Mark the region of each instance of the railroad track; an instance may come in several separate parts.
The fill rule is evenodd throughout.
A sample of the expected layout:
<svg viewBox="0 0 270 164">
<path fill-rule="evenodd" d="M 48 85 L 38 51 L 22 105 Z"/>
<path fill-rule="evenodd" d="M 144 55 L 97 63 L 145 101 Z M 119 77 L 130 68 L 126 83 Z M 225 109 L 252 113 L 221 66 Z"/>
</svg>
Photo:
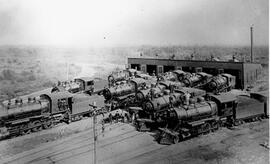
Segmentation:
<svg viewBox="0 0 270 164">
<path fill-rule="evenodd" d="M 11 163 L 22 160 L 22 159 L 26 159 L 28 157 L 37 155 L 35 156 L 37 156 L 42 154 L 51 153 L 59 151 L 66 147 L 69 147 L 70 144 L 79 144 L 87 141 L 91 139 L 93 139 L 93 132 L 91 126 L 90 129 L 86 132 L 78 133 L 75 137 L 69 138 L 54 144 L 44 148 L 41 147 L 40 150 L 25 154 L 23 152 L 23 155 L 19 157 L 15 158 L 10 158 L 10 160 L 7 160 L 3 163 L 9 164 L 7 163 Z M 126 125 L 124 124 L 112 124 L 114 125 L 110 125 L 106 126 L 107 129 L 110 128 L 113 130 L 118 129 L 116 128 L 121 128 Z M 59 146 L 61 146 L 63 145 L 65 146 L 58 149 L 55 149 Z M 97 130 L 101 131 L 101 127 L 98 127 Z M 53 152 L 52 151 L 53 149 Z"/>
</svg>

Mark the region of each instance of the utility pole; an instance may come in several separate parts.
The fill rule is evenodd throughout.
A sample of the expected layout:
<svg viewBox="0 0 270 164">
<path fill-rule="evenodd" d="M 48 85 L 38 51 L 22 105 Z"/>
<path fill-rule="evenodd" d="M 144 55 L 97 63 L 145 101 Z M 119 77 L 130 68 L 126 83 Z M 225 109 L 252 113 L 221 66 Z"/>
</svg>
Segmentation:
<svg viewBox="0 0 270 164">
<path fill-rule="evenodd" d="M 96 144 L 97 138 L 95 124 L 96 126 L 96 114 L 95 112 L 93 119 L 93 125 L 94 139 L 94 164 L 96 164 Z"/>
<path fill-rule="evenodd" d="M 96 158 L 96 143 L 97 139 L 96 126 L 96 121 L 97 123 L 96 118 L 96 108 L 97 110 L 96 102 L 93 102 L 93 104 L 89 104 L 89 107 L 90 105 L 93 109 L 93 127 L 94 141 L 94 155 L 93 156 L 94 164 L 96 164 L 97 159 Z"/>
<path fill-rule="evenodd" d="M 251 63 L 253 63 L 253 24 L 250 28 L 250 32 L 251 46 Z"/>
</svg>

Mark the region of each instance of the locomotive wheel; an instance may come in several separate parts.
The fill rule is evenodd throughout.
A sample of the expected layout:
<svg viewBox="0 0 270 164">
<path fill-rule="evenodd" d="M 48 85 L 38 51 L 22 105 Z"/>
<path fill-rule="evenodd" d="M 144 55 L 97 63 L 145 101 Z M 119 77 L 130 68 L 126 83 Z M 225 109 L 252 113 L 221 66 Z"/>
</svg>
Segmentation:
<svg viewBox="0 0 270 164">
<path fill-rule="evenodd" d="M 33 122 L 32 125 L 33 128 L 32 129 L 33 132 L 36 132 L 42 130 L 42 126 L 41 125 L 40 126 L 41 122 L 37 120 Z"/>
<path fill-rule="evenodd" d="M 28 130 L 24 130 L 22 133 L 22 135 L 30 134 L 31 133 L 31 129 L 26 129 Z"/>
<path fill-rule="evenodd" d="M 214 122 L 210 125 L 212 126 L 212 131 L 218 130 L 219 128 L 219 123 L 218 122 Z"/>
<path fill-rule="evenodd" d="M 241 120 L 237 120 L 235 121 L 234 122 L 234 126 L 238 126 L 242 124 L 242 121 Z"/>
<path fill-rule="evenodd" d="M 47 121 L 49 122 L 45 122 L 43 125 L 44 129 L 48 129 L 52 127 L 53 125 L 52 121 Z"/>
<path fill-rule="evenodd" d="M 205 123 L 202 127 L 203 131 L 203 134 L 206 134 L 210 132 L 211 127 L 209 123 Z"/>
<path fill-rule="evenodd" d="M 174 144 L 179 143 L 180 139 L 179 136 L 173 136 L 173 142 Z"/>
<path fill-rule="evenodd" d="M 156 139 L 157 142 L 159 145 L 162 138 L 162 134 L 163 136 L 162 132 L 159 132 L 158 134 L 157 132 Z"/>
<path fill-rule="evenodd" d="M 30 127 L 28 125 L 30 124 L 25 124 L 27 125 L 22 125 L 21 129 L 25 129 L 27 130 L 22 130 L 21 134 L 23 135 L 28 134 L 32 133 L 31 132 L 31 129 L 26 129 Z"/>
</svg>

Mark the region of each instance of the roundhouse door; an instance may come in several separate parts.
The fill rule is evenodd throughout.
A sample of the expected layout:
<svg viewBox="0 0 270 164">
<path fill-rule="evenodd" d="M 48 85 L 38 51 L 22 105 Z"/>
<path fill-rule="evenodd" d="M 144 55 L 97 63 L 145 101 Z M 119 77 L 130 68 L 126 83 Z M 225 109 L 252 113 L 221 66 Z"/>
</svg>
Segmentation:
<svg viewBox="0 0 270 164">
<path fill-rule="evenodd" d="M 72 113 L 72 105 L 73 101 L 72 103 L 72 97 L 69 97 L 68 100 L 68 106 L 71 113 Z"/>
</svg>

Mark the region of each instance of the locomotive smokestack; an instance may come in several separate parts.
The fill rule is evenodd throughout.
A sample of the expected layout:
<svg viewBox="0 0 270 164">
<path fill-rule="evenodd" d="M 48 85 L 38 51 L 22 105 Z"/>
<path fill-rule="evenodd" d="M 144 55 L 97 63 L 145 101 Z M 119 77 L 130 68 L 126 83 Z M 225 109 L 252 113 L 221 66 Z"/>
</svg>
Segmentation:
<svg viewBox="0 0 270 164">
<path fill-rule="evenodd" d="M 250 52 L 251 50 L 250 54 L 251 52 L 251 63 L 253 63 L 253 24 L 250 28 L 250 35 L 251 43 L 251 47 Z"/>
</svg>

